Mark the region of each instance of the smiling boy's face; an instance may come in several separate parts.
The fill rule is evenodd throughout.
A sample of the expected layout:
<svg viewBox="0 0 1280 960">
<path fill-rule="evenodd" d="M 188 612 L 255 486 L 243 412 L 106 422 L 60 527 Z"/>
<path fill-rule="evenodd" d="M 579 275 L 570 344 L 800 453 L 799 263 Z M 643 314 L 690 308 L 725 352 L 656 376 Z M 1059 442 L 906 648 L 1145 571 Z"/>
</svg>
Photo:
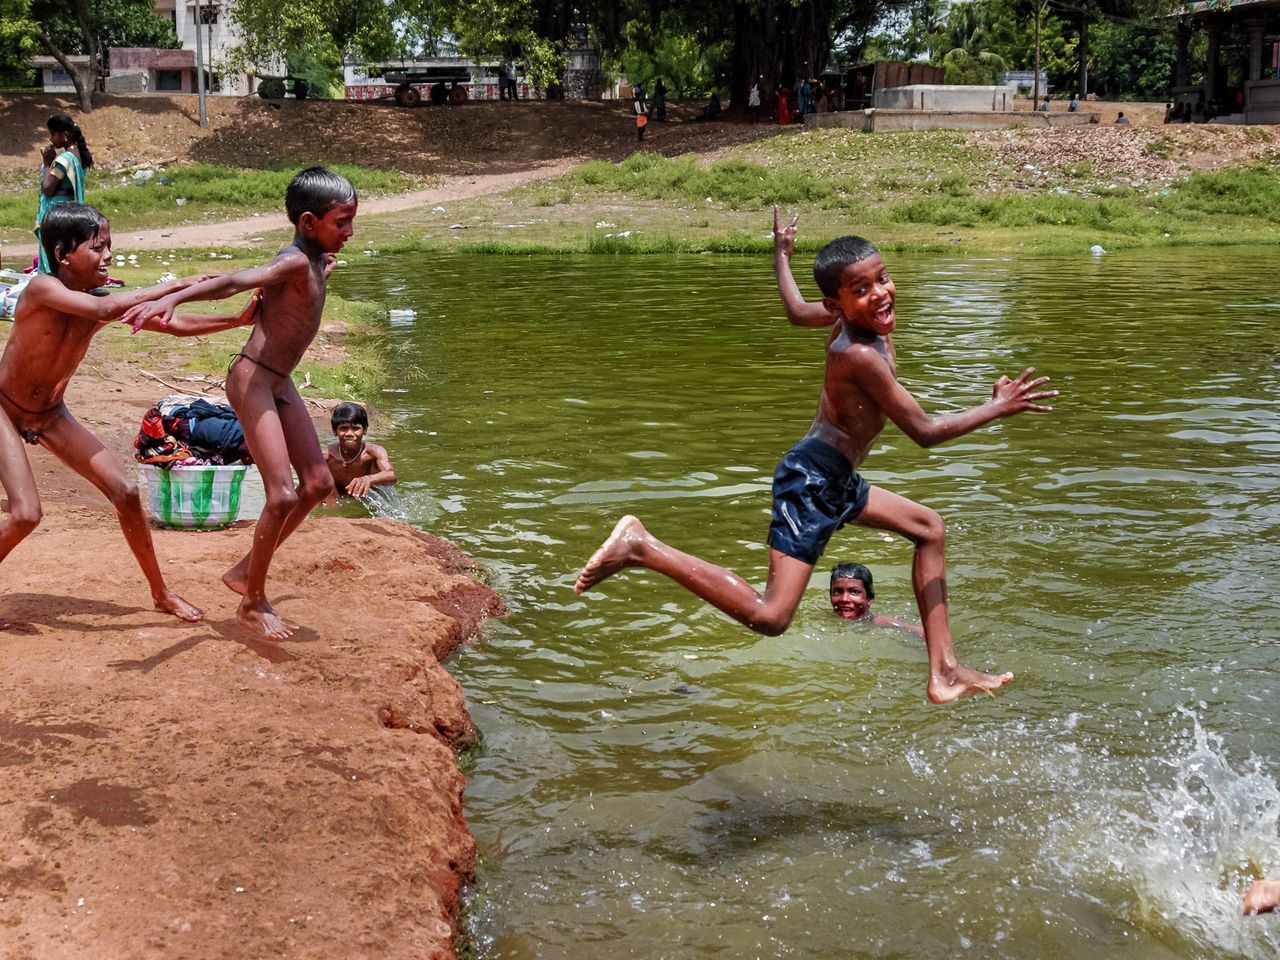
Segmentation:
<svg viewBox="0 0 1280 960">
<path fill-rule="evenodd" d="M 68 289 L 89 290 L 103 286 L 108 278 L 108 270 L 112 262 L 112 251 L 110 227 L 104 221 L 95 236 L 81 244 L 67 254 L 58 253 L 58 278 Z"/>
<path fill-rule="evenodd" d="M 895 307 L 896 292 L 881 256 L 877 253 L 860 261 L 848 265 L 841 274 L 836 297 L 824 297 L 824 304 L 829 310 L 842 316 L 853 327 L 878 336 L 886 336 L 894 330 L 896 322 Z"/>
<path fill-rule="evenodd" d="M 861 580 L 854 578 L 836 578 L 830 584 L 830 602 L 835 613 L 843 619 L 855 620 L 865 616 L 869 611 L 871 601 L 867 594 L 865 585 Z"/>
</svg>

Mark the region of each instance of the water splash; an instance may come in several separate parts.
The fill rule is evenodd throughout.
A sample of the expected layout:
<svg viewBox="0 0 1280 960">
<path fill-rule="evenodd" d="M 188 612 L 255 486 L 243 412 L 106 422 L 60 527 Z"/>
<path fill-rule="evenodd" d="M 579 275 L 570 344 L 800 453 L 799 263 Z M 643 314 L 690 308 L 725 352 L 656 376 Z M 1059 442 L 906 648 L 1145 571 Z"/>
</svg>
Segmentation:
<svg viewBox="0 0 1280 960">
<path fill-rule="evenodd" d="M 1156 761 L 1169 769 L 1169 784 L 1139 787 L 1136 797 L 1099 796 L 1091 813 L 1090 850 L 1077 865 L 1089 873 L 1100 868 L 1118 884 L 1120 896 L 1132 896 L 1129 920 L 1185 956 L 1235 956 L 1256 960 L 1271 960 L 1280 954 L 1280 925 L 1266 918 L 1242 918 L 1242 893 L 1255 876 L 1280 876 L 1280 788 L 1262 760 L 1253 755 L 1245 763 L 1233 766 L 1220 737 L 1202 727 L 1197 716 L 1183 709 L 1192 725 L 1172 755 Z M 1158 779 L 1158 770 L 1147 770 L 1146 779 Z"/>
</svg>

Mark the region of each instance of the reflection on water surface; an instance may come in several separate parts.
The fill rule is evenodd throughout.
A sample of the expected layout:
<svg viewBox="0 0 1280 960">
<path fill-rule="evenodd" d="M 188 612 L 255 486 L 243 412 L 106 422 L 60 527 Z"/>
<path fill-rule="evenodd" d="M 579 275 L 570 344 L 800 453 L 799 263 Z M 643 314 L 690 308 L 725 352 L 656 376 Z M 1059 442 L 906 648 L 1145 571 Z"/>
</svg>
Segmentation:
<svg viewBox="0 0 1280 960">
<path fill-rule="evenodd" d="M 967 956 L 1025 958 L 1276 956 L 1280 921 L 1236 918 L 1245 875 L 1280 872 L 1277 709 L 1280 336 L 1271 251 L 1195 250 L 1061 261 L 887 257 L 899 291 L 899 377 L 931 412 L 980 402 L 997 376 L 1033 364 L 1065 392 L 1048 418 L 1019 417 L 926 452 L 889 427 L 863 468 L 871 481 L 938 509 L 947 520 L 952 622 L 963 661 L 1018 674 L 999 697 L 938 708 L 924 702 L 924 650 L 911 636 L 854 627 L 831 617 L 818 574 L 792 629 L 782 638 L 756 638 L 653 573 L 626 571 L 584 599 L 570 591 L 578 568 L 621 512 L 637 512 L 659 537 L 762 582 L 772 467 L 813 416 L 824 334 L 782 322 L 767 257 L 505 258 L 383 258 L 339 274 L 336 290 L 417 312 L 389 328 L 406 391 L 374 399 L 395 421 L 385 440 L 402 478 L 399 508 L 411 521 L 457 542 L 481 563 L 515 612 L 452 662 L 486 742 L 469 773 L 467 812 L 483 856 L 468 925 L 481 958 Z M 907 544 L 851 527 L 835 538 L 827 559 L 859 559 L 876 571 L 877 611 L 913 620 Z"/>
</svg>

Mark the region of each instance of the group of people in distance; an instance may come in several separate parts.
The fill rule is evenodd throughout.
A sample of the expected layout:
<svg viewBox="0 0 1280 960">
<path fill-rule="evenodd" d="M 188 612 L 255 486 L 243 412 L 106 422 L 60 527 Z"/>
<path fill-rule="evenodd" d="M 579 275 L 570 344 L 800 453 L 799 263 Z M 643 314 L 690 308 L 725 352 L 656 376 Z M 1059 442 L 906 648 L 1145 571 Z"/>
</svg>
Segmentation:
<svg viewBox="0 0 1280 960">
<path fill-rule="evenodd" d="M 299 628 L 281 618 L 266 598 L 267 572 L 276 549 L 337 486 L 357 495 L 396 477 L 384 450 L 364 441 L 364 409 L 336 410 L 331 422 L 338 442 L 323 451 L 291 374 L 318 331 L 334 257 L 352 235 L 358 204 L 355 188 L 337 173 L 316 167 L 297 173 L 287 188 L 285 206 L 295 237 L 271 262 L 226 276 L 194 276 L 121 295 L 99 292 L 112 260 L 110 225 L 94 207 L 67 201 L 48 210 L 41 225 L 41 244 L 51 269 L 32 279 L 21 299 L 0 369 L 0 481 L 10 501 L 10 517 L 0 525 L 0 562 L 39 524 L 42 510 L 23 443 L 42 445 L 104 492 L 116 509 L 126 539 L 141 566 L 157 608 L 189 622 L 203 614 L 164 582 L 136 487 L 104 446 L 67 411 L 63 394 L 96 333 L 115 320 L 151 332 L 189 337 L 252 324 L 252 332 L 229 368 L 225 388 L 262 477 L 266 501 L 247 553 L 221 579 L 239 597 L 238 623 L 261 637 L 283 641 Z M 774 474 L 766 585 L 761 592 L 737 574 L 671 546 L 653 535 L 633 516 L 623 516 L 577 576 L 575 592 L 587 592 L 627 567 L 644 567 L 663 574 L 754 631 L 775 636 L 787 629 L 831 536 L 848 522 L 898 534 L 913 543 L 912 585 L 921 618 L 920 628 L 869 613 L 873 581 L 860 565 L 836 567 L 829 596 L 840 616 L 917 632 L 925 641 L 928 663 L 926 695 L 934 704 L 996 690 L 1014 678 L 1011 672 L 987 673 L 960 664 L 949 626 L 943 520 L 935 511 L 867 482 L 857 471 L 889 420 L 923 448 L 959 437 L 998 419 L 1052 410 L 1046 403 L 1059 394 L 1029 367 L 1015 377 L 999 376 L 988 401 L 956 413 L 931 417 L 897 379 L 894 345 L 896 289 L 878 249 L 861 237 L 843 236 L 820 249 L 813 266 L 822 301 L 805 301 L 791 271 L 798 217 L 785 224 L 773 209 L 774 272 L 787 318 L 794 325 L 827 329 L 823 383 L 816 414 L 807 433 L 782 459 Z M 215 316 L 176 313 L 181 304 L 197 300 L 221 300 L 249 290 L 254 293 L 239 313 Z M 1257 881 L 1247 893 L 1246 912 L 1270 911 L 1280 902 L 1280 881 Z"/>
</svg>

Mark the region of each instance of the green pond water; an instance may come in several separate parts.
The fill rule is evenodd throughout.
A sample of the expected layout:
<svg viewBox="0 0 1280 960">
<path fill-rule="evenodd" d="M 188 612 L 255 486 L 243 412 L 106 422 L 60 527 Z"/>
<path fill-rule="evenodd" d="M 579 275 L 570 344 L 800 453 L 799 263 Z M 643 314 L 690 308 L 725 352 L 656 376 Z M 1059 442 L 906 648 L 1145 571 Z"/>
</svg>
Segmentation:
<svg viewBox="0 0 1280 960">
<path fill-rule="evenodd" d="M 622 513 L 637 513 L 658 536 L 763 583 L 772 468 L 812 419 L 820 382 L 824 332 L 789 327 L 781 317 L 768 257 L 359 257 L 333 281 L 336 291 L 404 311 L 388 319 L 400 391 L 372 398 L 393 420 L 383 436 L 402 478 L 392 511 L 468 550 L 514 611 L 450 661 L 485 740 L 468 771 L 466 812 L 482 856 L 465 923 L 478 958 L 911 958 L 1273 958 L 1280 950 L 1280 918 L 1238 918 L 1246 877 L 1280 873 L 1280 295 L 1274 250 L 1218 249 L 1045 260 L 888 256 L 897 287 L 900 380 L 934 413 L 982 402 L 995 378 L 1033 364 L 1064 392 L 1051 415 L 1016 417 L 926 452 L 889 426 L 862 469 L 872 482 L 931 506 L 946 518 L 952 623 L 963 663 L 1017 674 L 999 696 L 931 707 L 924 698 L 925 652 L 912 636 L 835 620 L 825 598 L 825 560 L 789 632 L 758 638 L 656 574 L 627 570 L 584 598 L 570 590 L 577 570 Z M 826 560 L 861 560 L 876 572 L 877 611 L 914 620 L 909 544 L 852 525 L 835 536 Z"/>
</svg>

